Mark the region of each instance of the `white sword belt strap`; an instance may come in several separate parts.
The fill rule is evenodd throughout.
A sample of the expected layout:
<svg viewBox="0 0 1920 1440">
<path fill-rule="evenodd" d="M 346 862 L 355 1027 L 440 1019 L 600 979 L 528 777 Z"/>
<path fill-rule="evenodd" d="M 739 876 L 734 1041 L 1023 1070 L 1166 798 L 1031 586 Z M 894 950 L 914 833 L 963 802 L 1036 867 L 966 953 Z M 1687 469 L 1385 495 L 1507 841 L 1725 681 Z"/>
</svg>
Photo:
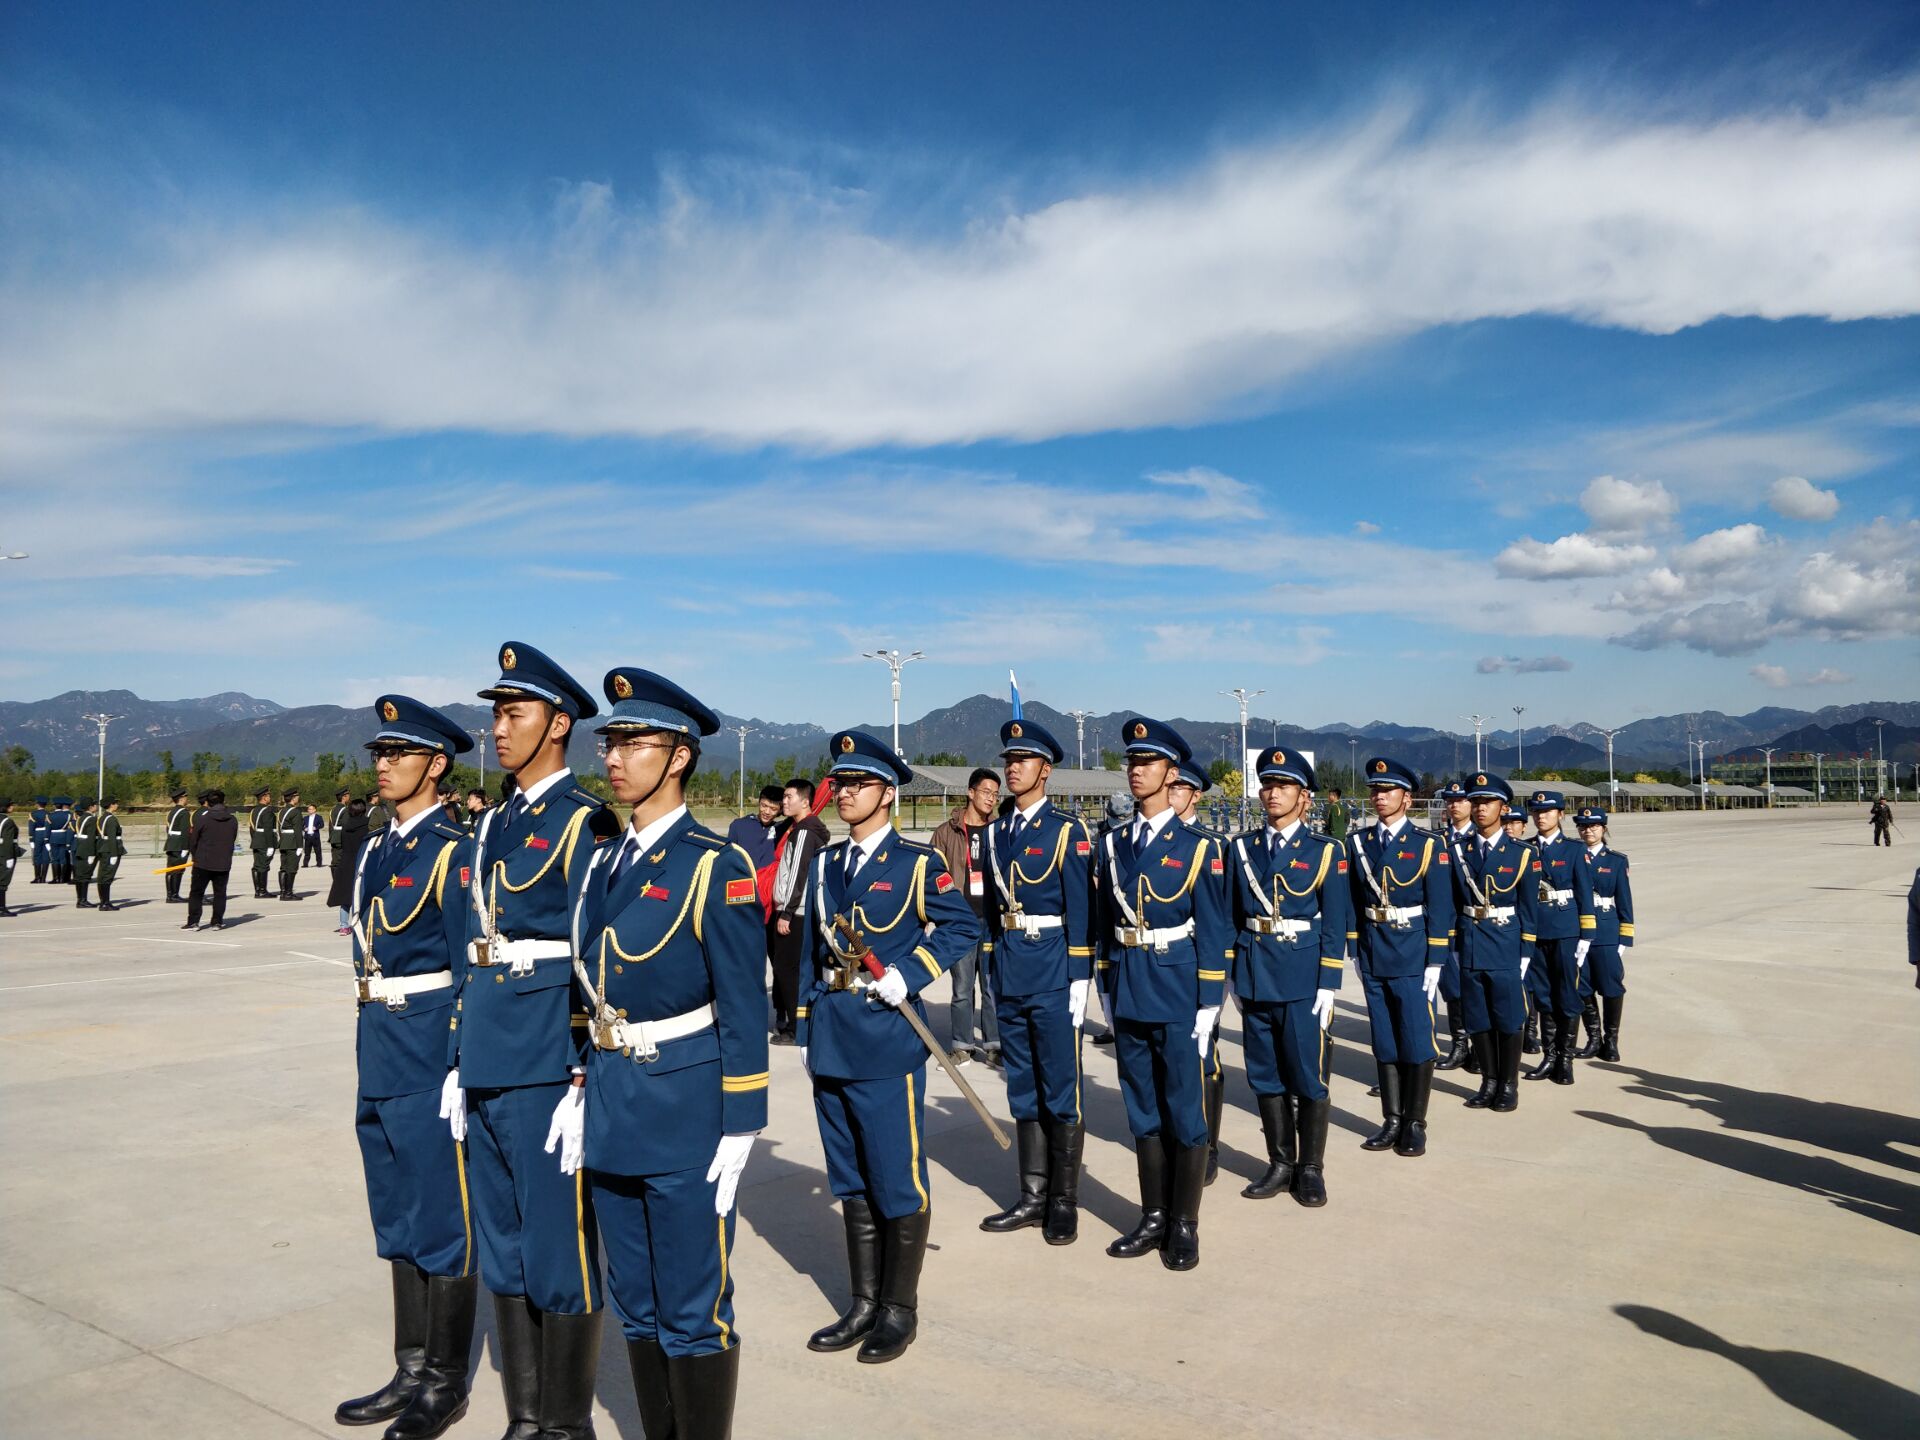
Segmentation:
<svg viewBox="0 0 1920 1440">
<path fill-rule="evenodd" d="M 1475 904 L 1482 909 L 1489 908 L 1485 891 L 1476 882 L 1471 867 L 1460 852 L 1459 847 L 1454 845 L 1455 858 L 1461 880 L 1466 886 Z"/>
<path fill-rule="evenodd" d="M 996 834 L 997 822 L 987 827 L 987 845 L 990 870 L 993 876 L 995 885 L 1001 896 L 1007 910 L 1016 913 L 1018 908 L 1010 886 L 1002 875 L 998 858 Z"/>
<path fill-rule="evenodd" d="M 1129 928 L 1140 929 L 1139 919 L 1122 887 L 1118 884 L 1117 859 L 1115 848 L 1115 831 L 1110 829 L 1107 834 L 1105 846 L 1112 899 L 1128 923 Z"/>
<path fill-rule="evenodd" d="M 1352 847 L 1356 861 L 1369 888 L 1383 907 L 1387 904 L 1382 887 L 1377 880 L 1367 856 L 1364 835 L 1355 835 Z"/>
<path fill-rule="evenodd" d="M 615 1016 L 594 1025 L 591 1032 L 594 1045 L 601 1050 L 629 1052 L 636 1062 L 645 1063 L 657 1058 L 660 1044 L 707 1030 L 716 1023 L 716 1007 L 710 1002 L 691 1011 L 653 1021 L 635 1021 Z"/>
<path fill-rule="evenodd" d="M 1246 848 L 1244 837 L 1235 837 L 1234 847 L 1251 891 L 1256 895 L 1269 920 L 1275 919 L 1275 908 L 1270 895 L 1261 885 L 1251 864 Z"/>
</svg>

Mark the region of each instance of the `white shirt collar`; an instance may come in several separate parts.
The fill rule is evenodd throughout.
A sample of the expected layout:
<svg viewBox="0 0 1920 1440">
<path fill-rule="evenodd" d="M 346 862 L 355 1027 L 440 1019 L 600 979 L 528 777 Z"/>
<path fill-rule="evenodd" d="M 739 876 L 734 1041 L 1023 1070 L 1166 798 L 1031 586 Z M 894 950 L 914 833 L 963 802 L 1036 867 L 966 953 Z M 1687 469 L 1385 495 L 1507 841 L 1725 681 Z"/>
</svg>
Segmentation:
<svg viewBox="0 0 1920 1440">
<path fill-rule="evenodd" d="M 396 838 L 408 836 L 441 811 L 441 807 L 437 802 L 427 807 L 407 821 L 396 824 L 392 830 Z"/>
<path fill-rule="evenodd" d="M 856 848 L 862 852 L 860 862 L 863 865 L 872 858 L 877 849 L 894 833 L 891 826 L 883 826 L 864 839 L 856 841 L 849 839 L 850 848 Z"/>
<path fill-rule="evenodd" d="M 1032 824 L 1048 802 L 1044 795 L 1029 808 L 1019 809 L 1017 812 L 1027 824 Z"/>
<path fill-rule="evenodd" d="M 542 798 L 559 785 L 571 781 L 573 772 L 568 768 L 563 766 L 560 770 L 529 787 L 517 793 L 526 800 L 529 806 L 539 803 Z"/>
<path fill-rule="evenodd" d="M 1279 844 L 1289 843 L 1297 832 L 1302 828 L 1303 820 L 1297 819 L 1289 824 L 1283 829 L 1277 829 L 1270 824 L 1266 827 L 1268 832 L 1270 843 Z"/>
<path fill-rule="evenodd" d="M 687 808 L 683 803 L 667 814 L 651 822 L 644 828 L 635 833 L 630 823 L 627 829 L 627 842 L 643 853 L 651 849 L 681 817 L 687 814 Z"/>
<path fill-rule="evenodd" d="M 1177 817 L 1176 811 L 1170 806 L 1151 819 L 1136 814 L 1133 824 L 1134 834 L 1139 834 L 1139 828 L 1143 823 L 1147 828 L 1146 841 L 1151 844 Z"/>
<path fill-rule="evenodd" d="M 1605 841 L 1600 842 L 1596 842 L 1586 847 L 1589 854 L 1597 856 L 1603 852 L 1605 848 Z"/>
<path fill-rule="evenodd" d="M 1384 825 L 1385 833 L 1388 839 L 1396 838 L 1409 822 L 1404 814 L 1391 822 L 1376 822 L 1377 826 Z"/>
</svg>

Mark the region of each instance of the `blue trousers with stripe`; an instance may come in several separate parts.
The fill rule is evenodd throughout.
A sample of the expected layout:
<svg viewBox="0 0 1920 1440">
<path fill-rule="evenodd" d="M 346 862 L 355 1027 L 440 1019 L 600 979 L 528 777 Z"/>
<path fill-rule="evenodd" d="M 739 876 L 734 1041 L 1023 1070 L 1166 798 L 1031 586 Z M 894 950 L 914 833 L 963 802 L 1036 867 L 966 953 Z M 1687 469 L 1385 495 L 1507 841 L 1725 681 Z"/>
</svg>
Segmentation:
<svg viewBox="0 0 1920 1440">
<path fill-rule="evenodd" d="M 1312 998 L 1293 1001 L 1246 1003 L 1242 1011 L 1244 1055 L 1249 1084 L 1256 1095 L 1290 1095 L 1302 1099 L 1325 1100 L 1329 1094 L 1326 1082 L 1330 1065 L 1330 1040 L 1312 1011 Z"/>
<path fill-rule="evenodd" d="M 1422 976 L 1376 978 L 1362 971 L 1360 977 L 1370 1023 L 1371 1048 L 1377 1061 L 1383 1064 L 1421 1065 L 1437 1057 L 1433 1011 L 1425 993 Z"/>
<path fill-rule="evenodd" d="M 1623 947 L 1616 944 L 1595 944 L 1590 947 L 1585 968 L 1590 978 L 1592 992 L 1604 997 L 1619 997 L 1625 994 Z"/>
<path fill-rule="evenodd" d="M 1060 1124 L 1077 1124 L 1081 1121 L 1080 1033 L 1072 1024 L 1068 1006 L 1069 991 L 1063 988 L 1023 997 L 1001 997 L 997 1003 L 1001 1057 L 1005 1072 L 1008 1103 L 1014 1120 L 1040 1120 L 1042 1112 Z"/>
<path fill-rule="evenodd" d="M 1537 941 L 1538 957 L 1529 968 L 1529 979 L 1539 973 L 1547 986 L 1546 1006 L 1558 1015 L 1578 1014 L 1581 1010 L 1579 988 L 1579 964 L 1574 957 L 1579 942 L 1575 939 L 1541 939 Z M 1540 996 L 1536 990 L 1536 1003 L 1540 1003 Z"/>
<path fill-rule="evenodd" d="M 1522 1030 L 1525 1025 L 1525 1009 L 1521 977 L 1517 965 L 1512 970 L 1463 970 L 1463 1000 L 1464 1022 L 1468 1033 L 1475 1034 L 1487 1031 L 1505 1034 Z"/>
<path fill-rule="evenodd" d="M 558 1154 L 543 1151 L 553 1114 L 568 1086 L 562 1082 L 502 1089 L 469 1089 L 468 1176 L 478 1232 L 482 1279 L 489 1290 L 502 1296 L 525 1296 L 534 1307 L 550 1313 L 579 1314 L 599 1309 L 601 1301 L 597 1237 L 584 1168 L 570 1176 L 561 1173 Z"/>
<path fill-rule="evenodd" d="M 1137 1140 L 1160 1134 L 1181 1147 L 1204 1146 L 1208 1140 L 1204 1100 L 1204 1078 L 1211 1058 L 1201 1056 L 1190 1022 L 1158 1023 L 1123 1019 L 1114 1022 L 1116 1059 L 1130 1131 Z"/>
<path fill-rule="evenodd" d="M 590 1171 L 590 1186 L 607 1263 L 607 1287 L 612 1305 L 628 1340 L 657 1340 L 669 1357 L 680 1358 L 723 1351 L 739 1342 L 734 1326 L 733 1283 L 730 1266 L 736 1208 L 723 1218 L 715 1213 L 716 1184 L 706 1180 L 707 1166 L 655 1175 L 630 1176 Z"/>
<path fill-rule="evenodd" d="M 435 1090 L 404 1096 L 357 1100 L 355 1121 L 377 1251 L 382 1260 L 405 1260 L 430 1275 L 456 1278 L 472 1272 L 473 1245 L 464 1156 L 439 1113 L 439 1091 Z"/>
<path fill-rule="evenodd" d="M 859 1080 L 814 1078 L 815 1105 L 832 1192 L 840 1201 L 865 1197 L 875 1213 L 894 1220 L 930 1208 L 930 1182 L 924 1144 L 926 1073 L 924 1065 L 904 1076 Z"/>
<path fill-rule="evenodd" d="M 1462 997 L 1461 969 L 1458 950 L 1452 944 L 1444 949 L 1439 992 L 1442 1001 L 1449 1004 L 1459 1003 Z"/>
</svg>

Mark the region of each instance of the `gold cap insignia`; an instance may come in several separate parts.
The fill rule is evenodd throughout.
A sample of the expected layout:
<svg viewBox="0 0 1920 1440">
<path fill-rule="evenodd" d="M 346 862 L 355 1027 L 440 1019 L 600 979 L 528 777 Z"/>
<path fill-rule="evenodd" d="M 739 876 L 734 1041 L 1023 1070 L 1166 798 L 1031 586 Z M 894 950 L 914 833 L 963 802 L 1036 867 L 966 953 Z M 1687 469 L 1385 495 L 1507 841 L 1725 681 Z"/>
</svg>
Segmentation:
<svg viewBox="0 0 1920 1440">
<path fill-rule="evenodd" d="M 634 692 L 631 681 L 623 674 L 616 674 L 613 680 L 613 691 L 618 699 L 623 700 L 632 698 Z"/>
<path fill-rule="evenodd" d="M 1273 760 L 1277 763 L 1285 763 L 1286 757 L 1283 751 L 1276 749 L 1273 753 Z"/>
<path fill-rule="evenodd" d="M 1476 774 L 1474 782 L 1477 785 L 1484 785 L 1488 782 L 1485 774 Z"/>
<path fill-rule="evenodd" d="M 1010 723 L 1008 731 L 1010 738 L 1021 738 L 1023 735 L 1023 729 L 1018 721 Z"/>
<path fill-rule="evenodd" d="M 383 702 L 381 708 L 382 719 L 388 723 L 397 722 L 399 713 L 396 705 L 389 699 Z"/>
<path fill-rule="evenodd" d="M 1383 760 L 1376 760 L 1373 767 L 1376 773 L 1385 773 L 1388 767 L 1387 763 Z"/>
<path fill-rule="evenodd" d="M 510 671 L 516 667 L 517 657 L 512 647 L 503 647 L 500 658 L 503 670 Z"/>
<path fill-rule="evenodd" d="M 1146 738 L 1148 732 L 1145 724 L 1137 721 L 1132 730 L 1132 738 L 1136 740 L 1141 740 Z"/>
<path fill-rule="evenodd" d="M 853 752 L 855 748 L 855 741 L 851 735 L 845 735 L 840 738 L 839 746 L 841 753 L 848 754 Z"/>
</svg>

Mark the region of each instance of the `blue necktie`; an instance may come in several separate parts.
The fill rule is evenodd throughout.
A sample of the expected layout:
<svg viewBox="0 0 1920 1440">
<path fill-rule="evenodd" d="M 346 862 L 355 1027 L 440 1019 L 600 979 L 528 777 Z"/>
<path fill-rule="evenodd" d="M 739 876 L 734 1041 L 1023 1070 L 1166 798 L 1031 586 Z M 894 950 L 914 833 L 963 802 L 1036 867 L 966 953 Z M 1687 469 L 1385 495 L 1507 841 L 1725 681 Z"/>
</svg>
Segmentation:
<svg viewBox="0 0 1920 1440">
<path fill-rule="evenodd" d="M 638 846 L 630 841 L 623 841 L 614 864 L 610 871 L 607 883 L 607 888 L 610 893 L 630 869 L 638 854 Z"/>
</svg>

